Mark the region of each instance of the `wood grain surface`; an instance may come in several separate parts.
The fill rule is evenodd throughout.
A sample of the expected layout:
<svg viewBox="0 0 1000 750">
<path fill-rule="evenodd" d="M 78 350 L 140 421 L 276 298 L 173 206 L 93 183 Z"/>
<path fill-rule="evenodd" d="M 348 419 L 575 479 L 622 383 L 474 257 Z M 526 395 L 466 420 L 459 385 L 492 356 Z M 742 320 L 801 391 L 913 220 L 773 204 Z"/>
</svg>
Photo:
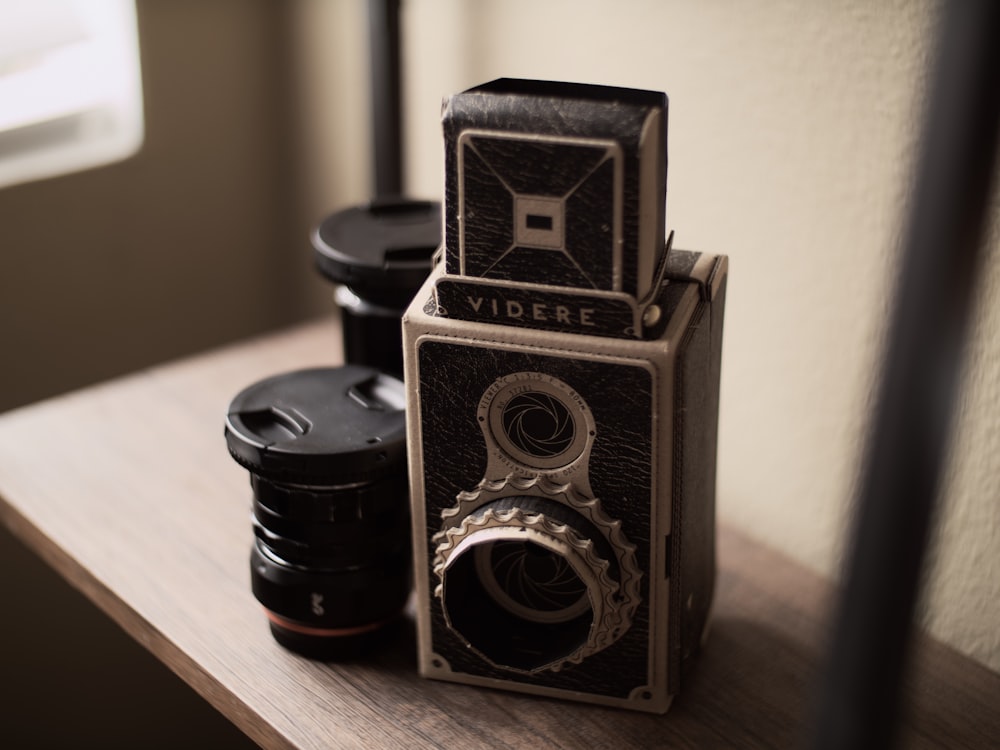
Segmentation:
<svg viewBox="0 0 1000 750">
<path fill-rule="evenodd" d="M 680 697 L 663 717 L 424 680 L 416 675 L 412 622 L 406 621 L 384 651 L 363 662 L 335 664 L 314 663 L 282 650 L 271 638 L 262 610 L 249 591 L 248 555 L 251 541 L 248 475 L 229 458 L 222 433 L 227 403 L 239 390 L 262 377 L 307 366 L 337 364 L 341 354 L 336 321 L 327 320 L 155 369 L 0 416 L 0 519 L 24 542 L 255 741 L 264 746 L 294 748 L 452 747 L 456 748 L 789 747 L 799 742 L 809 718 L 831 586 L 819 577 L 724 524 L 719 531 L 720 574 L 711 636 Z M 1000 745 L 1000 676 L 928 638 L 920 638 L 914 675 L 907 685 L 905 747 L 988 747 Z"/>
</svg>

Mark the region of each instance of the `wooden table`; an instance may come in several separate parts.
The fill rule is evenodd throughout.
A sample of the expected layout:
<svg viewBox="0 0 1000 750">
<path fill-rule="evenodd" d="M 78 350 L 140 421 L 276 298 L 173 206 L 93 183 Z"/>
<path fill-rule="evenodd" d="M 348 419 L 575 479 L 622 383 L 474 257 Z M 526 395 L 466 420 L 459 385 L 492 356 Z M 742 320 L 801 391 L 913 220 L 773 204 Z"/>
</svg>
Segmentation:
<svg viewBox="0 0 1000 750">
<path fill-rule="evenodd" d="M 653 716 L 425 680 L 416 676 L 413 627 L 406 627 L 385 651 L 369 661 L 336 665 L 310 662 L 282 650 L 271 638 L 263 612 L 249 591 L 248 553 L 251 542 L 248 475 L 229 458 L 222 433 L 227 403 L 241 388 L 269 374 L 338 361 L 340 348 L 337 322 L 328 320 L 128 377 L 0 416 L 0 517 L 13 533 L 255 741 L 267 747 L 492 747 L 790 747 L 801 737 L 809 715 L 831 585 L 820 578 L 724 524 L 719 531 L 720 570 L 714 622 L 708 645 L 683 693 L 666 716 Z M 1000 744 L 1000 676 L 926 637 L 918 642 L 917 668 L 906 689 L 910 703 L 903 738 L 910 747 L 994 747 Z"/>
</svg>

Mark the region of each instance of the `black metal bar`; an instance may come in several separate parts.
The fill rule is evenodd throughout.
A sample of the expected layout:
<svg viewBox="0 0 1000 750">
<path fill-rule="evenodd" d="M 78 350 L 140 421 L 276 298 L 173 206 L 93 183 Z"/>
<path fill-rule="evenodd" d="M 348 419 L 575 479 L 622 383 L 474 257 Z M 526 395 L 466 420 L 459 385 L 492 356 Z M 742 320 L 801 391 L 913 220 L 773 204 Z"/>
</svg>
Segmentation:
<svg viewBox="0 0 1000 750">
<path fill-rule="evenodd" d="M 372 120 L 375 196 L 378 198 L 402 195 L 402 139 L 399 0 L 368 0 L 372 111 Z"/>
<path fill-rule="evenodd" d="M 1000 127 L 1000 3 L 990 0 L 942 3 L 940 37 L 902 259 L 902 265 L 879 394 L 860 489 L 852 544 L 847 559 L 844 587 L 831 634 L 830 652 L 820 687 L 820 705 L 811 748 L 887 748 L 894 741 L 920 572 L 938 490 L 961 368 L 961 358 L 971 306 Z"/>
</svg>

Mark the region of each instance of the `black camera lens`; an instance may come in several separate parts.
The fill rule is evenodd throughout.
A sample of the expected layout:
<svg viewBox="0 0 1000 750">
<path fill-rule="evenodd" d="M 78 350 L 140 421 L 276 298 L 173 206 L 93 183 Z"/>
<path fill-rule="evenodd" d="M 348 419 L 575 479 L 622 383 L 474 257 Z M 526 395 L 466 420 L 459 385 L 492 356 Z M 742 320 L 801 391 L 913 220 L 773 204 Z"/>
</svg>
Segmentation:
<svg viewBox="0 0 1000 750">
<path fill-rule="evenodd" d="M 323 221 L 312 236 L 317 268 L 326 277 L 337 284 L 335 298 L 341 309 L 344 338 L 344 355 L 347 362 L 372 366 L 401 377 L 402 365 L 401 316 L 430 272 L 433 255 L 441 241 L 441 203 L 401 198 L 384 198 L 363 206 L 354 207 L 333 213 Z"/>
<path fill-rule="evenodd" d="M 405 392 L 400 380 L 368 367 L 352 366 L 303 370 L 265 379 L 241 391 L 230 404 L 225 431 L 229 451 L 235 460 L 250 472 L 253 492 L 251 578 L 253 593 L 266 610 L 274 638 L 286 648 L 314 658 L 341 658 L 353 656 L 376 641 L 403 610 L 411 589 L 411 542 L 405 447 Z"/>
<path fill-rule="evenodd" d="M 513 495 L 485 503 L 440 536 L 436 568 L 441 578 L 441 597 L 447 624 L 470 648 L 499 668 L 531 673 L 560 668 L 567 662 L 577 662 L 619 637 L 624 626 L 625 576 L 613 543 L 603 535 L 597 523 L 573 509 L 551 499 Z"/>
</svg>

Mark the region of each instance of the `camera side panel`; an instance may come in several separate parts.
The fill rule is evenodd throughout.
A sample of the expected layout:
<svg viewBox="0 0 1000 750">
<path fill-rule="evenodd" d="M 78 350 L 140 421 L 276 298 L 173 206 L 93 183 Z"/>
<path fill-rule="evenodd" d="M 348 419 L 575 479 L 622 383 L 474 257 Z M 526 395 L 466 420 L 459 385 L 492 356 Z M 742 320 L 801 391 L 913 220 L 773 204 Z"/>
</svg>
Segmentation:
<svg viewBox="0 0 1000 750">
<path fill-rule="evenodd" d="M 728 258 L 685 253 L 677 261 L 690 261 L 689 267 L 673 269 L 677 276 L 698 279 L 700 300 L 679 342 L 674 392 L 673 423 L 673 519 L 670 609 L 677 614 L 670 620 L 669 653 L 670 692 L 678 692 L 688 664 L 701 647 L 711 614 L 716 574 L 716 475 L 722 342 L 728 271 Z"/>
</svg>

